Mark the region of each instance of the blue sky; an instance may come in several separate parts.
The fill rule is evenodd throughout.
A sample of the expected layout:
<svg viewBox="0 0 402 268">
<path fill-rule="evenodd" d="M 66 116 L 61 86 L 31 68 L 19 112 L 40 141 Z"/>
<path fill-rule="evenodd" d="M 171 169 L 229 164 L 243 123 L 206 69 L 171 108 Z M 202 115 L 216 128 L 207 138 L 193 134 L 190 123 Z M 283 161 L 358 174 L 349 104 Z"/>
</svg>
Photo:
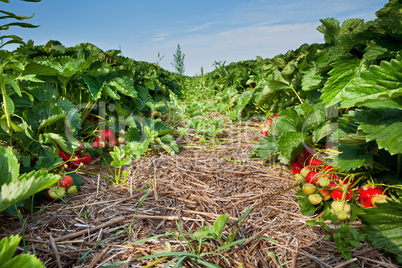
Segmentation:
<svg viewBox="0 0 402 268">
<path fill-rule="evenodd" d="M 25 40 L 32 39 L 36 45 L 42 45 L 51 40 L 57 40 L 66 46 L 74 46 L 79 43 L 90 42 L 103 50 L 121 49 L 124 56 L 140 61 L 158 62 L 158 53 L 163 57 L 159 64 L 167 70 L 174 71 L 171 61 L 179 43 L 184 55 L 185 75 L 199 74 L 202 66 L 205 72 L 212 71 L 214 61 L 227 63 L 253 59 L 257 56 L 269 58 L 297 48 L 304 43 L 323 43 L 323 35 L 315 29 L 320 25 L 320 19 L 332 17 L 342 22 L 350 18 L 360 18 L 366 21 L 375 19 L 375 12 L 384 6 L 389 0 L 225 0 L 205 0 L 201 1 L 183 0 L 113 0 L 43 0 L 38 3 L 33 3 L 16 0 L 11 0 L 9 4 L 1 3 L 1 9 L 28 16 L 35 13 L 35 17 L 27 21 L 41 27 L 33 29 L 25 29 L 11 28 L 7 34 L 17 34 Z"/>
</svg>

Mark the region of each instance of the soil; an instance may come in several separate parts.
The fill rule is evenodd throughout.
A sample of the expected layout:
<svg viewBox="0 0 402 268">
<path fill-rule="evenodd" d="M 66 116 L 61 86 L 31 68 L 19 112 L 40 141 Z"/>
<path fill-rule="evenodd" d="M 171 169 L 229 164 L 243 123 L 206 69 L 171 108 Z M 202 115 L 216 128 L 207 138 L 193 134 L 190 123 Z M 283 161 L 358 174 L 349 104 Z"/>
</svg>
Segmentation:
<svg viewBox="0 0 402 268">
<path fill-rule="evenodd" d="M 179 154 L 173 155 L 157 152 L 133 161 L 127 168 L 128 172 L 126 184 L 115 184 L 99 176 L 82 173 L 83 183 L 78 193 L 67 198 L 65 203 L 61 201 L 45 204 L 37 208 L 41 213 L 23 215 L 23 227 L 16 215 L 0 215 L 0 238 L 24 232 L 28 252 L 37 255 L 47 267 L 132 267 L 163 267 L 175 257 L 146 259 L 147 255 L 169 252 L 192 252 L 185 240 L 177 239 L 181 234 L 192 242 L 190 235 L 204 226 L 213 226 L 215 220 L 222 214 L 229 215 L 228 227 L 251 208 L 255 208 L 243 222 L 223 231 L 222 242 L 240 226 L 235 241 L 243 239 L 242 243 L 224 249 L 217 254 L 204 254 L 202 260 L 223 267 L 398 267 L 389 256 L 365 243 L 352 251 L 352 259 L 347 261 L 337 249 L 332 239 L 325 240 L 326 233 L 322 228 L 306 226 L 306 221 L 313 219 L 301 214 L 295 193 L 298 188 L 293 176 L 286 167 L 274 161 L 269 162 L 250 158 L 251 148 L 262 139 L 256 122 L 242 122 L 226 129 L 219 138 L 220 144 L 202 146 L 189 135 L 186 141 L 193 142 L 191 147 L 182 148 Z M 202 253 L 212 252 L 222 245 L 219 241 L 209 239 L 200 248 Z M 103 172 L 108 167 L 93 165 L 82 167 L 83 171 L 107 174 Z M 187 258 L 180 267 L 206 267 Z M 360 222 L 351 222 L 351 227 L 357 229 L 361 226 Z M 193 250 L 198 251 L 198 243 L 193 243 Z M 183 137 L 178 143 L 187 144 Z M 17 253 L 24 252 L 22 246 Z M 134 260 L 140 257 L 145 259 Z"/>
</svg>

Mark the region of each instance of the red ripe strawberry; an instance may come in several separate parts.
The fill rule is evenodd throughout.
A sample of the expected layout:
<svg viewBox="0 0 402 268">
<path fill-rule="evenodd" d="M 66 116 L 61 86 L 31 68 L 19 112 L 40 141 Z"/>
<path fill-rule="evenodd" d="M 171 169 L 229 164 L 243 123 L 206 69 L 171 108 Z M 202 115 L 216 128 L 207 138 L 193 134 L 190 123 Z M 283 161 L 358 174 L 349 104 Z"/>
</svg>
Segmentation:
<svg viewBox="0 0 402 268">
<path fill-rule="evenodd" d="M 322 161 L 318 159 L 313 157 L 314 158 L 310 158 L 308 161 L 308 164 L 312 166 L 318 166 L 322 164 Z"/>
<path fill-rule="evenodd" d="M 109 141 L 109 146 L 110 148 L 114 148 L 114 147 L 119 145 L 119 144 L 118 140 L 113 139 Z"/>
<path fill-rule="evenodd" d="M 373 206 L 372 202 L 372 198 L 376 195 L 383 195 L 384 193 L 384 191 L 379 187 L 369 185 L 365 185 L 359 189 L 359 196 L 361 205 L 366 208 L 371 207 Z"/>
<path fill-rule="evenodd" d="M 60 180 L 56 183 L 56 184 L 57 187 L 61 187 L 65 189 L 67 191 L 73 184 L 73 178 L 70 176 L 65 176 Z"/>
<path fill-rule="evenodd" d="M 374 207 L 376 207 L 376 203 L 382 203 L 387 202 L 387 195 L 383 194 L 377 194 L 372 197 L 371 202 Z"/>
<path fill-rule="evenodd" d="M 279 115 L 279 114 L 276 114 L 271 118 L 274 119 L 280 116 Z"/>
<path fill-rule="evenodd" d="M 80 141 L 78 141 L 79 146 L 77 151 L 76 152 L 77 154 L 81 154 L 83 147 L 82 146 L 82 142 Z"/>
<path fill-rule="evenodd" d="M 91 155 L 88 153 L 86 154 L 81 157 L 81 161 L 83 164 L 87 164 L 89 163 L 91 159 Z"/>
<path fill-rule="evenodd" d="M 308 158 L 311 156 L 316 154 L 317 152 L 318 151 L 311 149 L 313 148 L 307 147 L 306 146 L 303 152 L 303 157 L 307 159 Z"/>
<path fill-rule="evenodd" d="M 81 162 L 81 160 L 80 155 L 75 155 L 70 162 L 66 163 L 72 168 L 76 168 L 79 167 L 79 166 Z"/>
<path fill-rule="evenodd" d="M 297 162 L 301 163 L 301 165 L 302 163 L 304 167 L 304 163 L 306 159 L 307 158 L 301 157 L 297 159 Z"/>
<path fill-rule="evenodd" d="M 110 141 L 110 140 L 114 139 L 114 135 L 115 137 L 113 130 L 111 129 L 106 129 L 102 131 L 101 136 L 102 140 Z"/>
<path fill-rule="evenodd" d="M 339 189 L 334 189 L 330 191 L 331 193 L 332 198 L 335 200 L 343 200 L 343 194 L 344 194 L 343 190 Z M 345 200 L 347 201 L 352 199 L 353 193 L 352 189 L 348 189 L 345 195 L 344 201 Z"/>
<path fill-rule="evenodd" d="M 324 168 L 325 172 L 330 173 L 335 172 L 335 168 L 333 166 L 329 165 L 325 165 Z"/>
<path fill-rule="evenodd" d="M 61 149 L 59 149 L 58 155 L 64 160 L 62 161 L 66 161 L 70 160 L 71 156 L 71 155 L 65 152 Z"/>
<path fill-rule="evenodd" d="M 338 178 L 338 177 L 335 172 L 336 172 L 336 171 L 335 167 L 334 167 L 330 165 L 325 165 L 324 167 L 325 173 L 329 174 L 331 179 L 333 179 L 337 180 Z"/>
<path fill-rule="evenodd" d="M 270 124 L 268 125 L 272 124 L 272 119 L 271 118 L 267 118 L 265 122 L 265 124 Z"/>
<path fill-rule="evenodd" d="M 102 138 L 99 137 L 98 136 L 92 144 L 93 147 L 95 148 L 99 148 L 103 147 L 103 142 Z"/>
<path fill-rule="evenodd" d="M 261 133 L 263 135 L 268 136 L 269 132 L 267 131 L 261 130 L 260 134 Z"/>
<path fill-rule="evenodd" d="M 298 162 L 294 162 L 293 164 L 292 162 L 292 173 L 294 174 L 298 174 L 300 173 L 302 168 L 303 168 L 303 164 Z"/>
<path fill-rule="evenodd" d="M 311 155 L 307 149 L 304 149 L 302 154 L 302 158 L 306 159 L 307 158 Z"/>
<path fill-rule="evenodd" d="M 307 175 L 306 177 L 306 181 L 309 183 L 310 183 L 314 185 L 316 185 L 318 181 L 318 176 L 315 175 L 318 174 L 314 171 L 310 171 Z"/>
</svg>

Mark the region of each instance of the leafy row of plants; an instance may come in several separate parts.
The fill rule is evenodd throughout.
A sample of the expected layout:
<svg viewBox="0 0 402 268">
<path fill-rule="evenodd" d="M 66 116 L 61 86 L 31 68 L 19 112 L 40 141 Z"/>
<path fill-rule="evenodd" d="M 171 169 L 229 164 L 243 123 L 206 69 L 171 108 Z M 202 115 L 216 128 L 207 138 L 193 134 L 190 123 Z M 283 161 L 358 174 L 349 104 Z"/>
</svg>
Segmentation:
<svg viewBox="0 0 402 268">
<path fill-rule="evenodd" d="M 13 35 L 2 35 L 3 46 L 14 43 L 21 45 L 13 51 L 0 50 L 0 85 L 2 98 L 0 116 L 0 141 L 3 148 L 13 148 L 13 154 L 5 154 L 0 185 L 4 187 L 1 211 L 15 212 L 13 204 L 31 209 L 32 194 L 41 193 L 35 197 L 35 204 L 43 199 L 47 188 L 56 183 L 51 174 L 57 174 L 59 180 L 69 173 L 73 178 L 74 184 L 79 190 L 80 178 L 75 172 L 81 165 L 100 163 L 122 167 L 124 163 L 113 161 L 120 157 L 112 149 L 120 144 L 125 146 L 124 155 L 127 159 L 138 158 L 151 147 L 161 148 L 171 153 L 177 152 L 178 148 L 172 136 L 173 130 L 162 121 L 162 113 L 158 116 L 158 111 L 166 111 L 164 102 L 168 101 L 171 95 L 180 95 L 179 77 L 161 68 L 156 64 L 140 62 L 121 56 L 118 50 L 103 51 L 94 45 L 85 42 L 74 47 L 66 47 L 57 41 L 50 41 L 44 45 L 36 46 L 30 39 L 26 44 L 20 37 Z M 18 172 L 23 179 L 26 174 L 30 174 L 27 178 L 44 176 L 32 172 L 47 170 L 51 179 L 46 185 L 42 180 L 34 180 L 35 191 L 28 191 L 30 195 L 16 191 L 5 191 L 15 183 L 21 183 L 17 176 L 8 176 L 6 171 L 12 167 L 11 163 L 18 166 Z M 11 22 L 1 26 L 2 32 L 13 26 L 29 28 L 38 27 L 24 22 Z M 1 11 L 4 15 L 1 19 L 22 21 L 33 17 L 19 16 L 7 11 Z M 56 184 L 49 194 L 54 197 L 65 189 Z M 123 182 L 117 175 L 110 172 L 115 181 Z M 110 133 L 114 138 L 104 137 L 104 133 Z M 70 189 L 66 188 L 62 195 Z M 28 185 L 22 189 L 29 189 Z"/>
<path fill-rule="evenodd" d="M 309 223 L 323 225 L 324 220 L 330 220 L 334 223 L 344 221 L 333 235 L 336 244 L 346 259 L 351 257 L 350 251 L 362 241 L 356 234 L 341 236 L 350 231 L 346 222 L 360 219 L 365 226 L 359 229 L 364 233 L 366 240 L 394 255 L 397 261 L 401 263 L 402 245 L 399 238 L 402 234 L 402 229 L 396 223 L 401 223 L 401 167 L 402 107 L 401 103 L 402 77 L 402 34 L 402 3 L 398 1 L 391 1 L 385 7 L 376 13 L 377 19 L 366 23 L 358 19 L 350 19 L 341 24 L 333 19 L 320 20 L 323 24 L 317 28 L 325 37 L 325 45 L 306 47 L 307 54 L 300 57 L 300 52 L 303 48 L 291 53 L 295 56 L 282 70 L 277 70 L 264 83 L 264 88 L 258 98 L 257 105 L 267 103 L 274 107 L 279 116 L 269 128 L 269 134 L 257 145 L 253 148 L 253 154 L 261 158 L 276 157 L 283 163 L 291 165 L 304 190 L 299 190 L 299 203 L 304 214 L 312 217 L 322 211 L 324 216 Z M 372 195 L 382 196 L 381 201 L 388 201 L 373 207 L 369 199 L 367 204 L 366 189 L 381 189 Z M 343 208 L 334 211 L 336 200 L 343 202 Z M 301 177 L 297 167 L 307 168 Z M 276 98 L 281 93 L 289 96 L 287 100 L 282 97 Z M 352 241 L 351 247 L 345 247 L 345 241 Z M 288 101 L 294 102 L 289 108 Z M 306 159 L 306 153 L 311 155 Z"/>
<path fill-rule="evenodd" d="M 308 223 L 321 225 L 328 230 L 333 230 L 324 224 L 325 220 L 331 220 L 337 227 L 335 232 L 329 232 L 346 259 L 351 258 L 350 251 L 365 240 L 393 255 L 401 263 L 402 246 L 400 239 L 402 230 L 399 226 L 401 222 L 401 216 L 402 118 L 401 86 L 402 60 L 402 1 L 392 0 L 376 13 L 377 19 L 365 22 L 361 19 L 348 19 L 341 24 L 333 18 L 323 19 L 317 30 L 324 34 L 325 44 L 305 44 L 296 50 L 268 59 L 257 58 L 253 61 L 244 61 L 230 64 L 216 63 L 216 70 L 198 79 L 206 88 L 203 93 L 227 106 L 221 108 L 234 120 L 263 113 L 261 128 L 263 140 L 253 148 L 252 155 L 263 159 L 276 158 L 282 163 L 295 168 L 310 168 L 311 176 L 301 176 L 300 171 L 294 171 L 300 184 L 298 201 L 304 214 L 310 216 L 324 212 L 323 216 Z M 339 214 L 343 214 L 342 225 L 331 205 L 337 200 L 347 201 L 346 210 Z M 365 225 L 360 229 L 364 237 L 356 235 L 348 222 L 358 219 Z M 374 200 L 388 201 L 373 207 L 366 190 L 377 189 L 370 195 L 378 195 Z M 307 184 L 315 186 L 309 196 L 301 188 Z M 313 167 L 308 163 L 309 159 L 316 159 L 322 164 Z M 324 186 L 317 185 L 319 177 L 324 177 Z M 331 192 L 338 192 L 338 198 L 331 197 Z M 318 174 L 312 179 L 312 173 Z"/>
</svg>

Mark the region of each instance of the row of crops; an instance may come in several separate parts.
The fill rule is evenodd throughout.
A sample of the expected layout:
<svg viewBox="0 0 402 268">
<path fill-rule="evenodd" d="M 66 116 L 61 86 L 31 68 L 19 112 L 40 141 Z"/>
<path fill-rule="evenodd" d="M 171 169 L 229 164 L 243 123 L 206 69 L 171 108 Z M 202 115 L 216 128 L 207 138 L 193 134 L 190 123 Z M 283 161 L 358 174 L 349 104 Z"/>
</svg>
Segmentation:
<svg viewBox="0 0 402 268">
<path fill-rule="evenodd" d="M 321 20 L 322 25 L 317 28 L 324 36 L 325 44 L 305 44 L 296 49 L 269 59 L 256 58 L 256 60 L 233 63 L 226 65 L 219 63 L 213 72 L 206 74 L 206 83 L 210 93 L 216 96 L 226 96 L 229 102 L 234 100 L 246 117 L 250 112 L 267 115 L 260 129 L 265 138 L 253 148 L 251 156 L 266 159 L 277 159 L 291 168 L 296 180 L 300 185 L 298 202 L 304 215 L 311 216 L 324 212 L 323 216 L 308 223 L 312 225 L 321 225 L 329 231 L 329 227 L 323 223 L 327 220 L 334 222 L 343 221 L 343 226 L 347 226 L 347 222 L 359 219 L 366 226 L 360 229 L 372 244 L 397 254 L 397 260 L 401 262 L 401 237 L 402 187 L 401 183 L 402 121 L 402 1 L 391 1 L 376 13 L 377 19 L 366 22 L 360 19 L 349 19 L 341 23 L 331 18 Z M 335 242 L 346 258 L 350 258 L 349 249 L 341 244 L 355 245 L 360 239 L 357 234 L 345 232 L 340 227 Z M 378 193 L 384 203 L 369 202 L 374 192 Z M 342 208 L 334 209 L 335 203 Z M 343 234 L 347 239 L 340 239 Z"/>
<path fill-rule="evenodd" d="M 175 137 L 186 135 L 186 128 L 179 128 L 175 121 L 186 112 L 198 113 L 197 102 L 203 98 L 214 101 L 231 120 L 246 120 L 252 117 L 262 118 L 262 139 L 252 150 L 251 157 L 266 159 L 277 159 L 291 169 L 299 185 L 298 194 L 301 211 L 305 216 L 324 215 L 309 222 L 310 225 L 319 225 L 329 231 L 325 221 L 342 224 L 334 236 L 335 242 L 346 259 L 351 258 L 350 251 L 362 241 L 366 240 L 390 253 L 401 264 L 402 244 L 402 196 L 401 174 L 402 158 L 402 1 L 392 0 L 376 13 L 377 19 L 367 22 L 360 19 L 350 19 L 341 23 L 331 18 L 322 20 L 318 30 L 324 35 L 325 44 L 305 44 L 296 50 L 268 59 L 258 58 L 254 60 L 227 64 L 216 62 L 216 70 L 199 77 L 184 77 L 167 71 L 152 63 L 140 62 L 121 56 L 118 50 L 103 51 L 94 45 L 85 43 L 72 47 L 66 47 L 58 41 L 50 41 L 44 45 L 35 45 L 31 40 L 26 43 L 12 37 L 21 44 L 15 51 L 1 50 L 0 86 L 2 95 L 0 117 L 0 211 L 4 213 L 17 213 L 20 208 L 33 212 L 34 205 L 43 203 L 50 190 L 64 177 L 66 169 L 74 181 L 68 186 L 79 190 L 82 180 L 76 171 L 84 165 L 98 163 L 115 168 L 112 183 L 124 182 L 123 166 L 144 155 L 151 149 L 158 149 L 171 154 L 180 152 Z M 363 194 L 369 188 L 382 190 L 376 193 L 384 198 L 372 203 Z M 348 222 L 359 220 L 365 225 L 360 229 L 365 237 L 348 230 Z M 189 127 L 196 128 L 198 123 L 195 118 L 186 118 Z M 54 191 L 52 199 L 75 193 Z M 193 105 L 183 106 L 179 99 L 193 100 Z M 222 122 L 216 122 L 215 128 L 210 127 L 216 135 Z"/>
</svg>

